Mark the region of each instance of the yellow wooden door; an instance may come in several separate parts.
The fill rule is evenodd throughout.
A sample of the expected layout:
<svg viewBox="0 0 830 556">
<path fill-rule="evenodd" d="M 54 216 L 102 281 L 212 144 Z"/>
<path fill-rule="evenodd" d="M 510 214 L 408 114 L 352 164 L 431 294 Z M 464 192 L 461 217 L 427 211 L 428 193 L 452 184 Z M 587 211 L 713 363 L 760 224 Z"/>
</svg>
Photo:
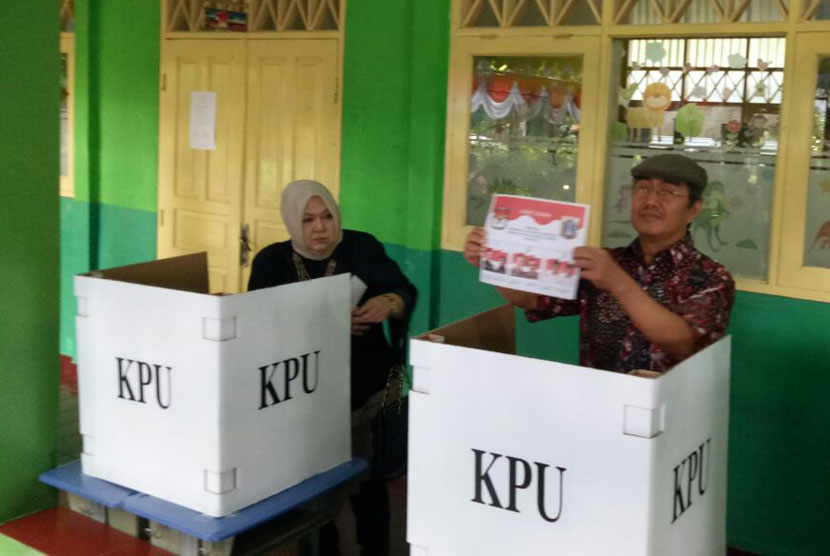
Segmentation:
<svg viewBox="0 0 830 556">
<path fill-rule="evenodd" d="M 262 40 L 248 41 L 247 108 L 244 222 L 248 232 L 251 250 L 249 260 L 261 249 L 271 243 L 286 240 L 288 236 L 280 215 L 281 188 L 295 179 L 314 179 L 326 184 L 337 198 L 339 189 L 339 153 L 340 119 L 338 86 L 338 44 L 336 39 L 288 40 Z M 243 287 L 247 282 L 250 269 L 249 263 L 242 268 Z"/>
<path fill-rule="evenodd" d="M 202 251 L 208 251 L 210 286 L 212 292 L 237 292 L 240 288 L 239 268 L 243 170 L 243 151 L 245 112 L 245 43 L 241 40 L 171 40 L 164 44 L 162 56 L 162 89 L 160 101 L 158 257 L 162 258 Z M 215 136 L 215 150 L 195 150 L 190 145 L 190 104 L 192 91 L 211 91 L 216 93 Z"/>
</svg>

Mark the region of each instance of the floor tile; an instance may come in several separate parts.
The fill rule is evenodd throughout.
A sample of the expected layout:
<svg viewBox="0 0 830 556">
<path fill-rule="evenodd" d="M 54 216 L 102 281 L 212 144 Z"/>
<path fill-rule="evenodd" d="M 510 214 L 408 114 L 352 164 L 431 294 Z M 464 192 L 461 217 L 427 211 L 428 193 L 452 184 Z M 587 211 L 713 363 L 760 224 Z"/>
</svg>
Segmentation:
<svg viewBox="0 0 830 556">
<path fill-rule="evenodd" d="M 10 537 L 0 534 L 0 555 L 7 556 L 41 556 L 43 553 L 36 550 Z"/>
<path fill-rule="evenodd" d="M 146 542 L 127 535 L 63 507 L 42 511 L 20 519 L 0 525 L 0 533 L 25 544 L 50 556 L 167 556 L 171 553 L 152 546 Z"/>
</svg>

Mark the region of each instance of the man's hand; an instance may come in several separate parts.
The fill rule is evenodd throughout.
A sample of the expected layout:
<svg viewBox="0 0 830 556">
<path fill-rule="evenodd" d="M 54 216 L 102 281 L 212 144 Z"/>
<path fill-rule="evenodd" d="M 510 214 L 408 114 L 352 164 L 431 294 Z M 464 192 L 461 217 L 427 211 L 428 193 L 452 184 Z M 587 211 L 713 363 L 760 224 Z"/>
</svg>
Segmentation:
<svg viewBox="0 0 830 556">
<path fill-rule="evenodd" d="M 574 250 L 574 263 L 582 269 L 582 276 L 592 282 L 595 286 L 612 294 L 630 318 L 633 325 L 664 352 L 677 361 L 684 359 L 694 352 L 694 339 L 689 325 L 683 318 L 653 299 L 638 285 L 636 281 L 621 268 L 606 249 L 587 247 L 579 247 Z"/>
<path fill-rule="evenodd" d="M 384 296 L 380 295 L 369 299 L 363 305 L 352 310 L 351 319 L 352 335 L 361 335 L 368 331 L 371 323 L 379 323 L 384 321 L 390 316 L 391 306 L 388 300 Z"/>
<path fill-rule="evenodd" d="M 469 264 L 478 267 L 480 266 L 480 258 L 481 254 L 484 249 L 484 245 L 486 238 L 484 229 L 480 227 L 475 227 L 468 235 L 465 242 L 463 255 Z"/>
<path fill-rule="evenodd" d="M 574 264 L 582 269 L 582 277 L 592 282 L 597 287 L 616 295 L 620 294 L 630 287 L 634 280 L 619 266 L 606 249 L 591 247 L 579 247 L 574 250 Z"/>
</svg>

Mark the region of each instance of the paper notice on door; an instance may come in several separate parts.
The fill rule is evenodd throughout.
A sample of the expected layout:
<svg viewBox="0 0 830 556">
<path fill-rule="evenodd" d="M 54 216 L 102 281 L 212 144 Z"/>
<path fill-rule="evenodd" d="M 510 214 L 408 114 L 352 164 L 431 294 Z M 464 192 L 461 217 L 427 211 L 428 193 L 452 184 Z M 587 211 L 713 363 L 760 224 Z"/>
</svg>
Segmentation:
<svg viewBox="0 0 830 556">
<path fill-rule="evenodd" d="M 192 91 L 190 99 L 190 145 L 191 149 L 205 150 L 215 150 L 216 146 L 215 137 L 215 128 L 217 103 L 216 92 L 210 91 Z"/>
<path fill-rule="evenodd" d="M 573 251 L 576 247 L 585 245 L 590 207 L 586 205 L 541 199 L 506 195 L 496 195 L 492 199 L 485 226 L 486 244 L 481 257 L 480 281 L 504 287 L 567 299 L 575 299 L 580 277 L 580 269 L 573 264 Z"/>
</svg>

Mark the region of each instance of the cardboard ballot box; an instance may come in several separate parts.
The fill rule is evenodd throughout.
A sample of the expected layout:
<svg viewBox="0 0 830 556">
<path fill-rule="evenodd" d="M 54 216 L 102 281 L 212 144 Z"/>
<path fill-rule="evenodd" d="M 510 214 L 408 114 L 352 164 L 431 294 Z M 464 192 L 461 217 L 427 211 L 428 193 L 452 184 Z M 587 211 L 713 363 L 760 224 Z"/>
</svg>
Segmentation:
<svg viewBox="0 0 830 556">
<path fill-rule="evenodd" d="M 506 305 L 411 340 L 411 359 L 415 381 L 410 396 L 408 500 L 408 538 L 413 556 L 557 555 L 570 556 L 709 556 L 725 554 L 726 478 L 730 343 L 728 337 L 688 359 L 658 378 L 646 378 L 516 356 L 514 310 Z"/>
<path fill-rule="evenodd" d="M 83 439 L 82 472 L 219 518 L 350 460 L 350 326 L 349 275 L 341 275 L 234 295 L 208 295 L 207 257 L 201 253 L 76 276 L 80 426 Z"/>
</svg>

